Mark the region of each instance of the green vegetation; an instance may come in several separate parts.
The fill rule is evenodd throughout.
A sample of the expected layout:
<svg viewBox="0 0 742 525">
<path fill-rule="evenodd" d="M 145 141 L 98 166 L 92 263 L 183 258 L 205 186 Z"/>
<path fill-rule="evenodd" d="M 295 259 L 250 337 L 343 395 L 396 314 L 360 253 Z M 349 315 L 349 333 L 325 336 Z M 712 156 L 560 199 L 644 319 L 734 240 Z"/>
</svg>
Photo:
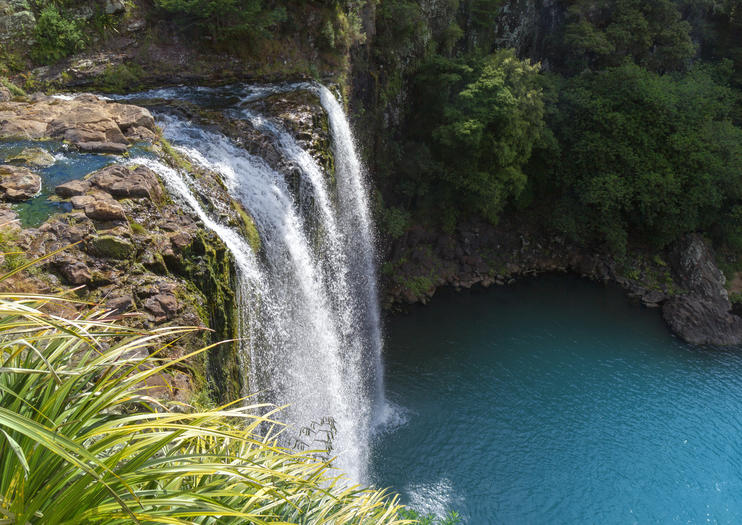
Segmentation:
<svg viewBox="0 0 742 525">
<path fill-rule="evenodd" d="M 417 122 L 413 138 L 419 138 L 421 130 L 431 130 L 429 155 L 426 159 L 423 152 L 416 160 L 424 160 L 434 181 L 430 192 L 436 200 L 454 204 L 447 210 L 473 209 L 494 223 L 509 199 L 519 194 L 526 185 L 526 177 L 521 168 L 531 156 L 531 151 L 543 128 L 543 105 L 537 80 L 538 67 L 517 59 L 511 50 L 502 50 L 482 58 L 467 61 L 446 59 L 437 56 L 422 65 L 415 79 L 415 103 L 422 116 Z"/>
<path fill-rule="evenodd" d="M 270 37 L 270 31 L 286 18 L 286 9 L 282 6 L 270 8 L 264 6 L 262 0 L 156 0 L 156 5 L 165 11 L 175 16 L 175 20 L 180 28 L 195 35 L 206 36 L 216 45 L 229 45 L 244 39 L 254 43 L 255 39 Z"/>
<path fill-rule="evenodd" d="M 459 515 L 453 511 L 449 512 L 444 518 L 438 518 L 431 514 L 423 515 L 412 509 L 404 509 L 399 512 L 400 517 L 413 520 L 421 525 L 460 525 L 462 521 Z"/>
<path fill-rule="evenodd" d="M 682 19 L 676 3 L 671 0 L 656 0 L 649 2 L 642 0 L 604 0 L 596 10 L 595 1 L 587 0 L 571 1 L 566 13 L 567 20 L 564 30 L 562 45 L 565 52 L 565 65 L 570 71 L 578 72 L 587 67 L 594 69 L 619 66 L 627 58 L 652 71 L 672 71 L 684 69 L 696 52 L 691 37 L 691 24 Z"/>
<path fill-rule="evenodd" d="M 548 120 L 556 141 L 544 144 L 532 166 L 532 192 L 537 203 L 549 199 L 551 223 L 575 240 L 603 242 L 616 252 L 623 252 L 629 239 L 660 248 L 691 231 L 719 232 L 718 240 L 734 241 L 742 235 L 739 221 L 733 220 L 740 210 L 742 174 L 742 130 L 731 121 L 736 95 L 728 86 L 729 67 L 696 67 L 686 73 L 658 75 L 632 63 L 598 72 L 580 75 L 566 80 L 552 77 L 557 101 L 551 108 Z"/>
<path fill-rule="evenodd" d="M 170 403 L 154 392 L 155 387 L 167 390 L 169 372 L 206 348 L 167 362 L 158 357 L 172 341 L 196 330 L 192 328 L 170 328 L 142 333 L 113 324 L 99 310 L 76 315 L 77 305 L 59 298 L 0 294 L 0 392 L 0 511 L 4 523 L 261 523 L 278 521 L 292 523 L 410 523 L 398 518 L 399 507 L 383 492 L 354 488 L 342 488 L 323 462 L 280 448 L 274 439 L 280 426 L 271 420 L 274 410 L 262 416 L 254 415 L 257 408 L 237 404 L 198 411 L 182 404 Z M 59 314 L 66 309 L 75 319 Z"/>
<path fill-rule="evenodd" d="M 17 86 L 6 78 L 0 77 L 0 85 L 8 89 L 13 96 L 18 97 L 24 97 L 28 94 L 21 88 Z"/>
<path fill-rule="evenodd" d="M 410 224 L 422 223 L 452 232 L 459 221 L 483 218 L 494 224 L 505 217 L 579 243 L 622 253 L 633 246 L 656 251 L 694 230 L 708 235 L 722 252 L 742 254 L 742 48 L 737 37 L 742 23 L 742 5 L 736 0 L 717 2 L 614 0 L 569 0 L 548 27 L 519 37 L 527 54 L 546 67 L 498 47 L 493 29 L 497 17 L 538 17 L 513 4 L 504 16 L 499 1 L 467 0 L 448 2 L 432 16 L 411 0 L 387 0 L 378 7 L 376 46 L 367 65 L 376 89 L 364 109 L 362 129 L 385 131 L 381 138 L 366 138 L 374 147 L 368 159 L 378 178 L 386 211 L 382 222 L 391 238 L 399 237 Z"/>
<path fill-rule="evenodd" d="M 121 63 L 114 65 L 110 65 L 106 67 L 102 75 L 96 79 L 99 89 L 105 92 L 114 93 L 119 93 L 135 91 L 141 87 L 141 79 L 144 73 L 141 66 L 132 63 L 130 64 Z"/>
<path fill-rule="evenodd" d="M 66 17 L 56 4 L 50 3 L 41 9 L 37 22 L 35 33 L 35 43 L 32 53 L 32 58 L 39 63 L 48 64 L 55 62 L 73 53 L 82 50 L 85 46 L 85 41 L 80 24 L 76 21 Z"/>
</svg>

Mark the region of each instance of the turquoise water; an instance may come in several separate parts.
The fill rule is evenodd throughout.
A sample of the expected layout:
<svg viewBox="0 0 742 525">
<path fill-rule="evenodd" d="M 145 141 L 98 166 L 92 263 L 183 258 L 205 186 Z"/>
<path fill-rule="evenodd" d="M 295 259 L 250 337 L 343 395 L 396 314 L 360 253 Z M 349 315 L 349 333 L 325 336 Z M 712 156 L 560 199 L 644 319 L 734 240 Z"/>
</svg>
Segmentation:
<svg viewBox="0 0 742 525">
<path fill-rule="evenodd" d="M 31 167 L 32 171 L 38 173 L 42 179 L 42 186 L 41 191 L 35 198 L 13 205 L 23 227 L 36 227 L 40 225 L 53 214 L 67 212 L 72 209 L 69 202 L 55 200 L 54 195 L 55 187 L 71 180 L 79 179 L 92 172 L 100 169 L 117 161 L 120 157 L 110 155 L 91 153 L 83 153 L 63 143 L 54 141 L 0 141 L 0 164 L 4 163 L 10 158 L 19 153 L 25 148 L 35 147 L 44 149 L 53 155 L 56 161 L 52 166 L 44 168 Z M 129 151 L 129 156 L 141 156 L 152 157 L 153 154 L 141 146 L 134 146 Z M 20 162 L 12 162 L 17 165 L 22 166 Z"/>
<path fill-rule="evenodd" d="M 393 319 L 387 324 L 387 395 L 397 407 L 400 420 L 376 439 L 373 456 L 374 482 L 401 492 L 405 501 L 424 511 L 458 510 L 469 524 L 652 523 L 742 523 L 742 351 L 692 347 L 681 342 L 668 332 L 658 312 L 630 302 L 619 289 L 565 277 L 546 277 L 502 288 L 458 294 L 442 293 L 429 305 Z"/>
</svg>

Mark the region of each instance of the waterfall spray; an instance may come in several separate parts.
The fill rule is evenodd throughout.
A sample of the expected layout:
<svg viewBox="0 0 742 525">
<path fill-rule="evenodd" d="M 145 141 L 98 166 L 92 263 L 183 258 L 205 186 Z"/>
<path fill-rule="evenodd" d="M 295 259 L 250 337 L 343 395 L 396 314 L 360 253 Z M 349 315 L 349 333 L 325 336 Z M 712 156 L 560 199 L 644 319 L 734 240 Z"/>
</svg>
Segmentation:
<svg viewBox="0 0 742 525">
<path fill-rule="evenodd" d="M 310 89 L 317 93 L 329 119 L 336 160 L 335 187 L 328 183 L 328 175 L 280 124 L 244 108 L 233 108 L 230 114 L 249 120 L 255 128 L 273 139 L 284 159 L 299 170 L 302 190 L 311 198 L 311 206 L 303 205 L 292 192 L 283 174 L 218 132 L 207 130 L 183 119 L 166 115 L 157 116 L 166 136 L 193 164 L 219 173 L 232 196 L 251 213 L 263 243 L 261 253 L 255 256 L 245 239 L 207 214 L 190 192 L 197 182 L 160 163 L 142 160 L 161 175 L 169 189 L 197 213 L 206 226 L 222 238 L 235 257 L 239 278 L 238 300 L 244 331 L 245 376 L 251 392 L 258 392 L 262 401 L 288 406 L 280 415 L 288 425 L 285 444 L 307 449 L 325 449 L 327 456 L 337 456 L 337 466 L 354 482 L 367 481 L 369 442 L 383 398 L 381 360 L 381 335 L 375 267 L 374 238 L 363 172 L 346 118 L 339 103 L 325 87 L 302 84 L 290 89 Z M 249 88 L 245 101 L 274 92 L 267 88 Z M 184 96 L 176 90 L 169 97 Z M 209 95 L 200 89 L 198 97 Z"/>
</svg>

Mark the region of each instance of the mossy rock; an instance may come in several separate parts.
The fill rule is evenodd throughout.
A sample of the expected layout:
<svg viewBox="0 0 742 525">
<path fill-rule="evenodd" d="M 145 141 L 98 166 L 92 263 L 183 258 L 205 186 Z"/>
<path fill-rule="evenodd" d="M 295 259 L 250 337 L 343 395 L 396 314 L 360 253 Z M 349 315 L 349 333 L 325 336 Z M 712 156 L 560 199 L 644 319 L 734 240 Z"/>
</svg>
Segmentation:
<svg viewBox="0 0 742 525">
<path fill-rule="evenodd" d="M 237 212 L 241 220 L 240 229 L 250 245 L 254 253 L 259 253 L 262 246 L 262 242 L 254 220 L 239 202 L 232 200 L 232 206 Z"/>
<path fill-rule="evenodd" d="M 55 158 L 47 151 L 41 148 L 36 147 L 32 148 L 26 148 L 16 155 L 7 158 L 6 160 L 10 162 L 22 162 L 28 165 L 43 167 L 49 167 L 55 164 Z"/>
<path fill-rule="evenodd" d="M 111 235 L 102 235 L 92 239 L 91 246 L 93 253 L 99 256 L 114 259 L 125 260 L 133 258 L 136 253 L 136 248 L 131 242 L 119 237 Z"/>
</svg>

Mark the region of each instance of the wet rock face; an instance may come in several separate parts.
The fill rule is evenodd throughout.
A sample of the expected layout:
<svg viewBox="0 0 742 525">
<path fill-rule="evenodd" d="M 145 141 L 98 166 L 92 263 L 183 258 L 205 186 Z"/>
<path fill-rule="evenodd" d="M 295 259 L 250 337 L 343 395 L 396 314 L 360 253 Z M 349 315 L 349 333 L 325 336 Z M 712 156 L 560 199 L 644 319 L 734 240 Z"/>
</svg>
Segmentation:
<svg viewBox="0 0 742 525">
<path fill-rule="evenodd" d="M 7 158 L 7 162 L 21 162 L 27 165 L 34 166 L 42 168 L 51 166 L 55 164 L 55 157 L 47 151 L 41 148 L 26 148 L 16 155 Z"/>
<path fill-rule="evenodd" d="M 31 43 L 36 23 L 36 19 L 29 3 L 25 0 L 0 0 L 0 49 L 5 45 L 17 44 L 20 42 L 27 44 Z"/>
<path fill-rule="evenodd" d="M 563 2 L 556 0 L 507 0 L 502 7 L 497 18 L 494 29 L 495 37 L 499 48 L 507 47 L 515 49 L 519 57 L 528 57 L 535 61 L 543 61 L 549 46 L 549 36 L 557 33 L 564 23 L 565 12 L 566 8 Z M 548 69 L 548 63 L 543 66 Z"/>
<path fill-rule="evenodd" d="M 5 102 L 0 108 L 0 139 L 5 138 L 35 139 L 50 138 L 65 140 L 77 146 L 81 151 L 108 153 L 124 153 L 131 143 L 142 140 L 151 141 L 155 136 L 155 127 L 154 120 L 148 110 L 140 107 L 106 101 L 91 95 L 82 95 L 72 100 L 62 100 L 41 95 L 35 95 L 32 102 Z"/>
<path fill-rule="evenodd" d="M 685 237 L 678 245 L 673 252 L 672 262 L 680 282 L 685 292 L 669 300 L 663 307 L 663 315 L 670 328 L 689 343 L 702 344 L 734 345 L 742 343 L 742 318 L 732 313 L 732 307 L 725 286 L 725 277 L 715 264 L 711 251 L 703 239 L 698 235 L 693 234 Z"/>
<path fill-rule="evenodd" d="M 17 202 L 29 199 L 41 191 L 41 178 L 26 168 L 9 165 L 0 165 L 0 199 Z"/>
<path fill-rule="evenodd" d="M 547 272 L 571 272 L 598 281 L 613 282 L 624 288 L 629 296 L 638 300 L 648 307 L 662 307 L 663 316 L 673 332 L 691 344 L 742 345 L 742 318 L 733 313 L 725 285 L 724 275 L 715 264 L 713 254 L 703 239 L 697 235 L 688 235 L 667 253 L 657 254 L 639 253 L 620 258 L 568 243 L 561 239 L 547 237 L 514 224 L 503 224 L 496 227 L 482 223 L 462 225 L 452 236 L 413 227 L 391 245 L 385 270 L 385 300 L 387 308 L 429 300 L 440 285 L 461 288 L 508 284 L 517 278 Z"/>
</svg>

